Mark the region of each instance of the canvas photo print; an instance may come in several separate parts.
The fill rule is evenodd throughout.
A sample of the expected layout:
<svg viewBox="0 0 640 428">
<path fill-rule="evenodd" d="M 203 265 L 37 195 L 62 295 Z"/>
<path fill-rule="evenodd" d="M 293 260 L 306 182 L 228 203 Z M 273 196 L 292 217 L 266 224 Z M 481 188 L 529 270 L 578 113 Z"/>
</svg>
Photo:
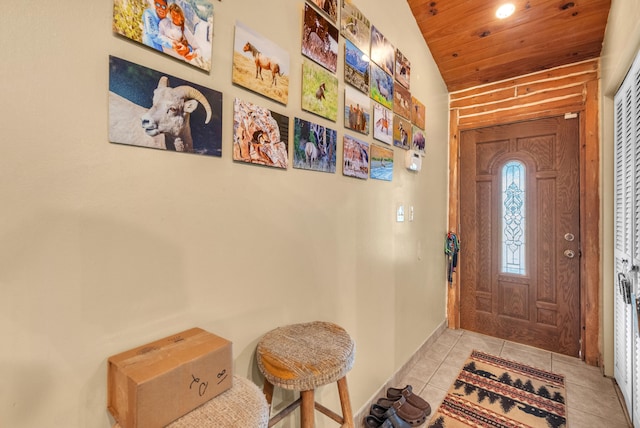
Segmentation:
<svg viewBox="0 0 640 428">
<path fill-rule="evenodd" d="M 338 81 L 337 77 L 323 68 L 308 60 L 303 60 L 302 93 L 302 98 L 301 105 L 302 109 L 318 115 L 336 122 L 338 115 Z"/>
<path fill-rule="evenodd" d="M 369 134 L 369 130 L 371 117 L 370 104 L 370 98 L 366 95 L 351 87 L 347 86 L 345 89 L 345 100 L 344 119 L 345 127 L 364 134 Z"/>
<path fill-rule="evenodd" d="M 392 181 L 393 173 L 393 158 L 394 153 L 393 149 L 373 144 L 371 146 L 371 155 L 370 177 L 374 179 L 386 181 Z"/>
<path fill-rule="evenodd" d="M 263 107 L 235 98 L 234 103 L 233 144 L 233 160 L 253 164 L 285 169 L 288 167 L 288 146 L 289 118 Z"/>
<path fill-rule="evenodd" d="M 411 106 L 411 122 L 418 127 L 424 130 L 426 121 L 426 113 L 424 104 L 422 103 L 416 98 L 412 96 Z"/>
<path fill-rule="evenodd" d="M 348 39 L 345 42 L 345 55 L 344 78 L 345 82 L 351 85 L 355 88 L 364 93 L 369 95 L 370 64 L 367 56 L 352 43 Z"/>
<path fill-rule="evenodd" d="M 416 151 L 423 156 L 425 154 L 426 142 L 425 134 L 423 130 L 414 125 L 412 128 L 412 138 L 411 149 Z"/>
<path fill-rule="evenodd" d="M 331 22 L 335 24 L 337 23 L 338 11 L 338 0 L 310 0 L 314 5 L 328 16 Z"/>
<path fill-rule="evenodd" d="M 341 34 L 355 45 L 360 50 L 369 56 L 370 46 L 370 42 L 371 26 L 370 22 L 358 8 L 353 4 L 352 0 L 341 0 L 342 2 L 340 22 L 341 20 L 340 28 Z"/>
<path fill-rule="evenodd" d="M 289 85 L 290 58 L 288 52 L 240 22 L 236 22 L 235 30 L 232 77 L 232 82 L 281 103 L 286 105 L 288 101 Z"/>
<path fill-rule="evenodd" d="M 394 114 L 393 125 L 393 142 L 394 146 L 399 147 L 406 150 L 410 149 L 412 140 L 411 131 L 412 133 L 412 127 L 411 123 L 407 120 L 396 114 Z"/>
<path fill-rule="evenodd" d="M 411 120 L 411 95 L 410 91 L 396 81 L 394 84 L 394 102 L 393 111 L 408 120 Z"/>
<path fill-rule="evenodd" d="M 369 174 L 369 145 L 368 143 L 348 135 L 344 135 L 343 140 L 343 175 L 366 180 Z"/>
<path fill-rule="evenodd" d="M 170 56 L 207 71 L 211 70 L 212 39 L 213 35 L 213 3 L 207 0 L 114 0 L 113 17 L 113 31 L 125 37 Z"/>
<path fill-rule="evenodd" d="M 302 38 L 302 54 L 312 60 L 324 67 L 333 73 L 337 71 L 338 47 L 338 28 L 332 24 L 313 7 L 305 2 Z"/>
<path fill-rule="evenodd" d="M 156 70 L 151 69 L 110 55 L 109 60 L 109 103 L 108 107 L 109 125 L 109 141 L 121 144 L 220 157 L 222 152 L 221 143 L 222 117 L 222 93 Z"/>
<path fill-rule="evenodd" d="M 404 87 L 409 90 L 410 88 L 410 77 L 411 67 L 410 62 L 402 53 L 399 49 L 396 49 L 395 58 L 395 69 L 394 67 L 395 77 L 396 81 Z"/>
<path fill-rule="evenodd" d="M 393 121 L 393 115 L 392 111 L 379 104 L 374 102 L 373 105 L 373 138 L 384 143 L 391 145 L 393 144 L 393 137 L 392 133 Z"/>
<path fill-rule="evenodd" d="M 294 144 L 293 168 L 304 169 L 323 172 L 335 173 L 336 169 L 336 157 L 337 131 L 300 118 L 294 118 Z"/>
<path fill-rule="evenodd" d="M 394 82 L 392 76 L 384 72 L 381 68 L 374 64 L 371 64 L 370 95 L 373 100 L 381 104 L 387 108 L 393 109 L 394 97 L 393 93 L 394 89 Z"/>
<path fill-rule="evenodd" d="M 382 68 L 385 72 L 391 76 L 394 76 L 395 50 L 393 46 L 375 26 L 372 26 L 371 33 L 371 38 L 370 57 L 372 61 Z"/>
</svg>

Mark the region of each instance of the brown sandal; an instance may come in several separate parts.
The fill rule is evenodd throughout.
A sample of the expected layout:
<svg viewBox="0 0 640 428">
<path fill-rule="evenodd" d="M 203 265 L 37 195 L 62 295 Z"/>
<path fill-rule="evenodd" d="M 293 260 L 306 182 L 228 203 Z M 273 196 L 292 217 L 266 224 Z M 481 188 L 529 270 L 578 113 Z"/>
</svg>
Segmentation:
<svg viewBox="0 0 640 428">
<path fill-rule="evenodd" d="M 416 426 L 420 425 L 426 421 L 426 416 L 425 412 L 418 408 L 411 405 L 403 395 L 399 399 L 395 400 L 384 398 L 379 398 L 376 404 L 387 409 L 393 407 L 399 417 L 407 422 L 412 426 Z"/>
<path fill-rule="evenodd" d="M 409 404 L 422 410 L 427 415 L 431 414 L 431 409 L 430 404 L 419 396 L 413 393 L 411 385 L 408 385 L 401 389 L 397 388 L 387 388 L 387 396 L 389 399 L 396 400 L 403 396 L 404 396 Z"/>
</svg>

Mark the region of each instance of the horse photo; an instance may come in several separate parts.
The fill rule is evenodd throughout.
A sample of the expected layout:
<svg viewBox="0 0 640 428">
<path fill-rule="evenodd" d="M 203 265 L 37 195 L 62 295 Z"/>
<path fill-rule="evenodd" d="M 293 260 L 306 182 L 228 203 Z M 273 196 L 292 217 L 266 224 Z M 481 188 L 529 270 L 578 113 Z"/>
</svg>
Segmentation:
<svg viewBox="0 0 640 428">
<path fill-rule="evenodd" d="M 338 81 L 337 77 L 323 68 L 308 60 L 303 60 L 302 95 L 301 106 L 303 110 L 308 111 L 333 121 L 337 121 L 338 111 Z"/>
<path fill-rule="evenodd" d="M 235 33 L 232 78 L 232 82 L 286 105 L 288 101 L 290 60 L 288 52 L 269 40 L 263 37 L 240 22 L 236 22 Z"/>
</svg>

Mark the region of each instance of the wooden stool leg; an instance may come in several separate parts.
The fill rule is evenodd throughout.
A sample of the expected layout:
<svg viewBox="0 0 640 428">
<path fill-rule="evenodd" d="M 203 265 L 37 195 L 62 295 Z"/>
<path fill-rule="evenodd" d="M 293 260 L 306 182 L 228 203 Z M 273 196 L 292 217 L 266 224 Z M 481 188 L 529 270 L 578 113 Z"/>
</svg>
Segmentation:
<svg viewBox="0 0 640 428">
<path fill-rule="evenodd" d="M 307 390 L 300 393 L 302 401 L 301 406 L 301 428 L 314 428 L 315 410 L 315 405 L 314 390 Z"/>
<path fill-rule="evenodd" d="M 274 385 L 269 382 L 269 381 L 265 379 L 264 381 L 263 390 L 269 409 L 269 416 L 271 413 L 271 407 L 273 396 L 274 389 Z"/>
<path fill-rule="evenodd" d="M 343 427 L 346 428 L 353 428 L 355 427 L 349 395 L 348 387 L 347 383 L 346 376 L 345 376 L 337 381 L 339 394 L 344 422 Z"/>
</svg>

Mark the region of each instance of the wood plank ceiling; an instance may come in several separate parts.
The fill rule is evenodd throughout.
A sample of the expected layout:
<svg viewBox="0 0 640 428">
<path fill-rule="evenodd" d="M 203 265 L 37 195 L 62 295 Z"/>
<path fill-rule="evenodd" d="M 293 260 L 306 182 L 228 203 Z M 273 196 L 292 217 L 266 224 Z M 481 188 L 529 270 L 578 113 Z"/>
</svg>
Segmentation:
<svg viewBox="0 0 640 428">
<path fill-rule="evenodd" d="M 611 0 L 407 0 L 418 25 L 450 92 L 511 78 L 600 56 Z M 497 18 L 495 12 L 500 4 L 511 2 L 517 8 L 511 17 L 504 19 Z"/>
</svg>

